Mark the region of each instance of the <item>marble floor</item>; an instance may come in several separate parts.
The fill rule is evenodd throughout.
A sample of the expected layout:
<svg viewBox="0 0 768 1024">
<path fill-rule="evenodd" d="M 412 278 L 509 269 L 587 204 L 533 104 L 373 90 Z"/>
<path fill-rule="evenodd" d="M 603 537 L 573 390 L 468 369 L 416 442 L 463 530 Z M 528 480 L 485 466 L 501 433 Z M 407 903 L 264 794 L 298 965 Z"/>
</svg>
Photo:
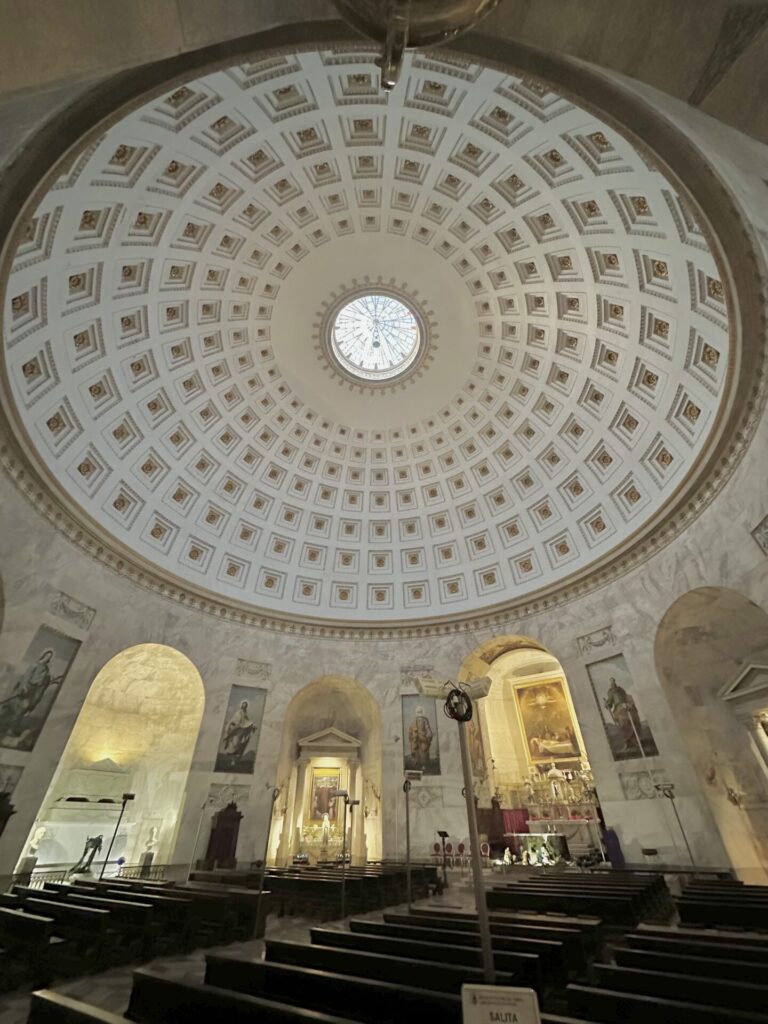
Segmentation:
<svg viewBox="0 0 768 1024">
<path fill-rule="evenodd" d="M 132 973 L 137 965 L 123 965 L 100 973 L 54 983 L 51 989 L 111 1012 L 122 1014 L 127 1007 L 131 988 Z M 264 947 L 264 939 L 252 941 L 202 949 L 176 957 L 163 957 L 141 965 L 175 979 L 201 981 L 204 974 L 206 953 L 223 952 L 249 959 L 261 958 Z M 467 877 L 455 871 L 448 890 L 440 896 L 418 902 L 414 905 L 468 909 L 475 906 Z M 278 918 L 270 915 L 267 924 L 267 937 L 303 942 L 309 941 L 308 928 L 318 925 L 317 919 L 299 918 Z M 0 995 L 0 1024 L 25 1024 L 29 1010 L 30 994 L 18 992 Z M 346 919 L 324 923 L 323 927 L 346 927 Z M 365 917 L 380 918 L 382 911 L 373 911 Z"/>
</svg>

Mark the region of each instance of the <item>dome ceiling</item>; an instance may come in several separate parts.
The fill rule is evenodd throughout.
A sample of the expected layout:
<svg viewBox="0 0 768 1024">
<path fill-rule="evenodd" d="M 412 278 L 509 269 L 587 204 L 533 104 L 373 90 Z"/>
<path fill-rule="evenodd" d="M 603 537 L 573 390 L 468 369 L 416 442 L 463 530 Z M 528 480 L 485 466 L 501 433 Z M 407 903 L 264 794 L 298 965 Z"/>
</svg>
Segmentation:
<svg viewBox="0 0 768 1024">
<path fill-rule="evenodd" d="M 31 216 L 14 257 L 3 306 L 5 372 L 17 430 L 56 488 L 126 551 L 186 584 L 259 609 L 311 618 L 389 621 L 439 618 L 492 608 L 558 583 L 614 552 L 659 516 L 709 442 L 725 397 L 731 356 L 723 288 L 706 239 L 673 185 L 615 129 L 538 83 L 447 56 L 411 55 L 393 93 L 379 91 L 371 52 L 348 49 L 274 56 L 207 75 L 174 88 L 124 117 L 70 161 Z M 326 347 L 329 315 L 364 291 L 398 297 L 415 310 L 426 338 L 412 368 L 389 385 L 356 383 L 342 373 Z"/>
</svg>

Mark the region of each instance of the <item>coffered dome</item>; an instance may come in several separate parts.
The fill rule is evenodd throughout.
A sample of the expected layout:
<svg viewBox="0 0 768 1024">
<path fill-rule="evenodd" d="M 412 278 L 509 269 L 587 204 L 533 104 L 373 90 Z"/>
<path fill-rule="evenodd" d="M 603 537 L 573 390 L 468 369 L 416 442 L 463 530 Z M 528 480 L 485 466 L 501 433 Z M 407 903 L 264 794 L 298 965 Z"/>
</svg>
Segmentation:
<svg viewBox="0 0 768 1024">
<path fill-rule="evenodd" d="M 563 583 L 624 551 L 683 499 L 690 471 L 712 441 L 729 392 L 731 359 L 724 287 L 698 218 L 648 153 L 639 153 L 622 133 L 543 84 L 446 55 L 411 55 L 394 92 L 380 91 L 370 51 L 346 49 L 276 55 L 177 85 L 124 116 L 71 157 L 25 220 L 25 234 L 12 259 L 3 306 L 4 379 L 18 436 L 61 499 L 120 553 L 187 587 L 268 612 L 349 621 L 436 619 L 490 609 Z M 402 304 L 416 326 L 417 346 L 388 356 L 391 379 L 381 375 L 374 321 L 333 348 L 335 316 L 351 302 L 367 295 Z"/>
</svg>

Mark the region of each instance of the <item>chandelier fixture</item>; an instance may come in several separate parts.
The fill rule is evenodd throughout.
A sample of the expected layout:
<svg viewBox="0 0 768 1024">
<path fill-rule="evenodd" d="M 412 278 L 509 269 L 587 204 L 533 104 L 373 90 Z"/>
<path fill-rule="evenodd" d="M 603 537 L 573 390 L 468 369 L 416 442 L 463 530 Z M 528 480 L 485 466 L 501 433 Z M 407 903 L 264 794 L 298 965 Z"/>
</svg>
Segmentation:
<svg viewBox="0 0 768 1024">
<path fill-rule="evenodd" d="M 382 88 L 390 90 L 397 84 L 405 50 L 435 46 L 453 39 L 474 26 L 499 4 L 500 0 L 334 0 L 336 7 L 343 19 L 358 31 L 380 43 L 383 52 L 376 64 L 381 68 Z"/>
</svg>

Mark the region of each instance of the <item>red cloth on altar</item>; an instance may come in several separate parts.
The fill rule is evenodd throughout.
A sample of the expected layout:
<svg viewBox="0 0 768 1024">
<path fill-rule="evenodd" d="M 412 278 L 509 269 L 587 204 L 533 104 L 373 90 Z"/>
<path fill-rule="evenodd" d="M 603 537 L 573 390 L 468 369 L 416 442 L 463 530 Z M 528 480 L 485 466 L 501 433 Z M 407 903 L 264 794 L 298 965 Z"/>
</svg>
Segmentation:
<svg viewBox="0 0 768 1024">
<path fill-rule="evenodd" d="M 516 809 L 502 809 L 502 813 L 504 826 L 504 833 L 528 833 L 528 827 L 529 813 L 527 808 L 518 808 Z"/>
</svg>

